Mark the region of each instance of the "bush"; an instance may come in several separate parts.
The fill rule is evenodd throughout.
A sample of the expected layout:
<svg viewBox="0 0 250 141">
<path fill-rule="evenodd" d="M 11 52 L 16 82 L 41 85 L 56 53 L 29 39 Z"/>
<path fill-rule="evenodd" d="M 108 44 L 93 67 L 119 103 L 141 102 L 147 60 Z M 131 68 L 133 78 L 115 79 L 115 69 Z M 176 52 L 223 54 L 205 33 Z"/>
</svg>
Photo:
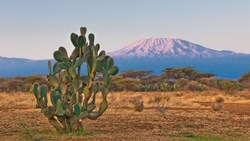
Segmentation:
<svg viewBox="0 0 250 141">
<path fill-rule="evenodd" d="M 214 88 L 218 89 L 218 83 L 219 79 L 215 78 L 202 78 L 197 82 L 199 82 L 204 85 L 208 86 L 210 88 Z"/>
<path fill-rule="evenodd" d="M 224 102 L 224 98 L 222 97 L 216 97 L 215 100 L 216 102 L 220 103 Z"/>
<path fill-rule="evenodd" d="M 243 90 L 243 88 L 241 84 L 239 82 L 230 80 L 220 80 L 219 82 L 218 80 L 218 85 L 219 89 L 223 91 L 227 94 L 233 94 L 237 91 L 239 91 Z"/>
<path fill-rule="evenodd" d="M 41 84 L 45 84 L 49 86 L 50 88 L 50 85 L 46 81 L 45 77 L 38 75 L 31 75 L 33 76 L 22 77 L 6 78 L 0 78 L 0 92 L 29 92 L 30 89 L 33 84 L 33 83 L 37 82 Z"/>
<path fill-rule="evenodd" d="M 109 89 L 112 91 L 132 91 L 136 90 L 137 87 L 141 85 L 141 84 L 140 80 L 135 79 L 131 78 L 124 78 L 121 76 L 116 76 L 112 78 L 110 84 Z"/>
<path fill-rule="evenodd" d="M 178 79 L 175 83 L 178 87 L 178 89 L 183 90 L 184 90 L 184 87 L 191 81 L 185 78 L 180 78 L 182 79 Z"/>
<path fill-rule="evenodd" d="M 190 81 L 190 83 L 189 81 L 185 87 L 186 90 L 195 91 L 204 91 L 209 90 L 209 87 L 200 83 L 196 81 Z"/>
<path fill-rule="evenodd" d="M 199 82 L 211 88 L 215 88 L 225 92 L 227 94 L 232 94 L 237 91 L 239 91 L 243 89 L 243 86 L 237 81 L 229 80 L 214 78 L 203 78 L 199 80 Z"/>
<path fill-rule="evenodd" d="M 242 84 L 243 87 L 249 89 L 250 89 L 250 72 L 249 72 L 245 74 L 240 77 L 239 80 L 238 80 L 240 84 Z"/>
<path fill-rule="evenodd" d="M 211 102 L 211 107 L 213 111 L 218 111 L 222 110 L 223 106 L 224 98 L 219 96 L 218 98 L 217 96 L 213 102 Z"/>
<path fill-rule="evenodd" d="M 135 89 L 135 91 L 142 91 L 140 92 L 149 91 L 175 91 L 177 88 L 176 84 L 172 84 L 162 83 L 162 84 L 146 85 L 138 85 Z"/>
<path fill-rule="evenodd" d="M 133 104 L 134 106 L 134 110 L 137 112 L 142 112 L 144 108 L 144 102 L 141 96 L 136 96 L 138 97 L 135 97 L 129 100 L 129 102 Z"/>
</svg>

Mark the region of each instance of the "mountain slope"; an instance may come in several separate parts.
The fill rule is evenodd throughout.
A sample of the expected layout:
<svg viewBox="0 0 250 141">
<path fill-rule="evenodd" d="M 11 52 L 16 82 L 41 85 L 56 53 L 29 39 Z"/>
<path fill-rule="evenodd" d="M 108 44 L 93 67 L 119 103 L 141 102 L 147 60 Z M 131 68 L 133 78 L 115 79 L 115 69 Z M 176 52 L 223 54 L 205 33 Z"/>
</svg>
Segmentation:
<svg viewBox="0 0 250 141">
<path fill-rule="evenodd" d="M 183 40 L 175 38 L 147 38 L 149 39 L 145 39 L 137 41 L 121 49 L 114 52 L 111 52 L 110 55 L 114 57 L 124 58 L 129 57 L 167 57 L 171 56 L 178 57 L 187 57 L 194 58 L 198 57 L 202 58 L 221 57 L 223 57 L 233 55 L 238 55 L 240 54 L 230 51 L 219 51 L 207 48 L 200 45 L 196 44 Z"/>
<path fill-rule="evenodd" d="M 173 38 L 150 38 L 137 41 L 119 50 L 109 53 L 110 56 L 114 57 L 116 62 L 120 69 L 120 71 L 131 70 L 151 70 L 155 72 L 153 73 L 159 74 L 163 69 L 171 67 L 180 67 L 191 66 L 195 68 L 201 72 L 205 72 L 214 73 L 218 77 L 222 78 L 237 79 L 243 74 L 250 71 L 250 55 L 248 54 L 238 53 L 230 51 L 219 51 L 204 47 L 200 45 L 189 42 L 184 40 Z"/>
<path fill-rule="evenodd" d="M 47 70 L 47 60 L 35 60 L 19 58 L 14 58 L 0 57 L 0 77 L 9 77 L 22 76 L 26 76 L 35 74 L 39 74 L 46 75 L 48 71 Z"/>
</svg>

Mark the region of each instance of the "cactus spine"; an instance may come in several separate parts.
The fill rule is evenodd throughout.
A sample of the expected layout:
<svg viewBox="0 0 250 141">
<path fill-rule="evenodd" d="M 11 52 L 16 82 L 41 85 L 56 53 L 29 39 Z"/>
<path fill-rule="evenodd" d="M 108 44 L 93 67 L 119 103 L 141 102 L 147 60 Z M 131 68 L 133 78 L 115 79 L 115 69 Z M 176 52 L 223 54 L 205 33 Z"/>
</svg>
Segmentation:
<svg viewBox="0 0 250 141">
<path fill-rule="evenodd" d="M 112 58 L 106 55 L 105 51 L 98 52 L 100 48 L 99 44 L 94 45 L 94 34 L 88 34 L 88 43 L 86 36 L 87 29 L 84 27 L 80 27 L 80 35 L 72 33 L 70 37 L 72 43 L 75 47 L 73 51 L 69 56 L 65 48 L 60 46 L 59 49 L 53 53 L 54 58 L 56 62 L 51 67 L 51 63 L 52 62 L 48 61 L 48 73 L 47 80 L 52 87 L 50 91 L 50 98 L 52 106 L 48 105 L 48 99 L 47 94 L 49 90 L 46 85 L 40 85 L 37 83 L 34 84 L 32 88 L 34 94 L 37 100 L 37 104 L 41 109 L 42 113 L 48 118 L 49 122 L 57 131 L 62 132 L 69 132 L 67 133 L 78 131 L 84 129 L 80 121 L 83 119 L 88 118 L 94 120 L 103 114 L 106 110 L 108 106 L 107 99 L 107 95 L 109 91 L 108 87 L 110 80 L 110 76 L 118 74 L 118 67 L 114 66 L 114 62 Z M 102 92 L 102 101 L 99 105 L 99 109 L 96 109 L 96 104 L 95 100 L 98 92 Z M 81 75 L 81 68 L 83 64 L 86 64 L 87 70 L 87 75 Z M 97 73 L 102 75 L 103 79 L 103 82 L 94 81 Z"/>
</svg>

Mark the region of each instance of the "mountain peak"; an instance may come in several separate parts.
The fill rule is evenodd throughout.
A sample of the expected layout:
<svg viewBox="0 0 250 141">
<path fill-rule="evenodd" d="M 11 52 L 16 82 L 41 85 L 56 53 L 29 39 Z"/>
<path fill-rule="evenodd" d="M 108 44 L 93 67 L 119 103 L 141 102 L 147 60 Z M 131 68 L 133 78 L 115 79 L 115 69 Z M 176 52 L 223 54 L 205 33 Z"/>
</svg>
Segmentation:
<svg viewBox="0 0 250 141">
<path fill-rule="evenodd" d="M 184 40 L 177 38 L 149 38 L 145 39 L 139 40 L 117 51 L 111 52 L 110 55 L 114 57 L 166 57 L 172 56 L 179 57 L 188 57 L 193 58 L 197 57 L 206 58 L 217 56 L 216 57 L 226 56 L 229 55 L 236 54 L 235 52 L 227 51 L 219 51 L 207 48 L 197 44 Z"/>
</svg>

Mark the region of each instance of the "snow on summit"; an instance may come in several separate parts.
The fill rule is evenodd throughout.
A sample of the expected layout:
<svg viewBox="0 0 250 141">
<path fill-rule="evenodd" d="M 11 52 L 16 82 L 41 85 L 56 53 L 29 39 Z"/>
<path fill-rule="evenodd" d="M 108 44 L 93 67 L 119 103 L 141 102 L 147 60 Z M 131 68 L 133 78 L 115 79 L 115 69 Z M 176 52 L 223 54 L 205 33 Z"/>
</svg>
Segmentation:
<svg viewBox="0 0 250 141">
<path fill-rule="evenodd" d="M 175 38 L 149 38 L 147 39 L 143 39 L 135 42 L 119 50 L 110 53 L 108 54 L 114 57 L 159 57 L 176 56 L 184 56 L 194 58 L 194 57 L 198 57 L 207 58 L 215 56 L 217 57 L 235 54 L 237 53 L 226 51 L 219 51 L 207 48 L 200 45 L 189 42 L 181 39 Z"/>
</svg>

